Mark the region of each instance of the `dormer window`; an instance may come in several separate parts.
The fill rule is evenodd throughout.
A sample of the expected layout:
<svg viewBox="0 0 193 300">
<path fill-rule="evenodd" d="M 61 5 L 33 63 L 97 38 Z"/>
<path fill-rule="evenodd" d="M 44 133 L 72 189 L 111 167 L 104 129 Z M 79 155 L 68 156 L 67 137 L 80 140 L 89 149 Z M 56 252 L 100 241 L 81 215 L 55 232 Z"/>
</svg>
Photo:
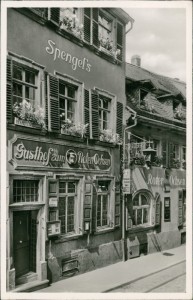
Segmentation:
<svg viewBox="0 0 193 300">
<path fill-rule="evenodd" d="M 141 89 L 139 90 L 140 104 L 143 105 L 144 105 L 144 103 L 145 99 L 148 94 L 148 91 L 143 89 Z"/>
</svg>

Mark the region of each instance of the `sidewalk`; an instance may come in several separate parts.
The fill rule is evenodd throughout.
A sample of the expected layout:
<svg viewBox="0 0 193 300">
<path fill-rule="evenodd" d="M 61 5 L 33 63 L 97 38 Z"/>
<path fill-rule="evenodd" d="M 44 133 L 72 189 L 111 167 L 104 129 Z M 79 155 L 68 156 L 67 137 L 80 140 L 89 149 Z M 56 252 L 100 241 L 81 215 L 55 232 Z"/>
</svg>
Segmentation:
<svg viewBox="0 0 193 300">
<path fill-rule="evenodd" d="M 91 293 L 99 293 L 106 292 L 114 288 L 122 285 L 126 283 L 132 282 L 151 274 L 159 271 L 186 260 L 185 259 L 186 253 L 186 249 L 185 245 L 182 245 L 179 247 L 161 252 L 158 252 L 137 258 L 129 260 L 125 262 L 121 262 L 99 269 L 79 275 L 53 283 L 50 287 L 37 291 L 39 293 L 53 293 L 59 292 L 67 293 L 65 292 L 84 293 L 88 292 Z"/>
</svg>

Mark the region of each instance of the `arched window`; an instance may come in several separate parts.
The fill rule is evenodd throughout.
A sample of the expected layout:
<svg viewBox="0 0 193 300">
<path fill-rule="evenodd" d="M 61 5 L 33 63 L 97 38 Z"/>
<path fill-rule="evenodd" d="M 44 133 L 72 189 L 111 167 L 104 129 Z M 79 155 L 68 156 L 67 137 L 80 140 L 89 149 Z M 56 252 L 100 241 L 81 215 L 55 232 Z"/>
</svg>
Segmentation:
<svg viewBox="0 0 193 300">
<path fill-rule="evenodd" d="M 144 193 L 139 193 L 135 195 L 133 199 L 133 216 L 132 220 L 133 222 L 133 226 L 146 225 L 150 222 L 150 198 L 148 194 Z"/>
</svg>

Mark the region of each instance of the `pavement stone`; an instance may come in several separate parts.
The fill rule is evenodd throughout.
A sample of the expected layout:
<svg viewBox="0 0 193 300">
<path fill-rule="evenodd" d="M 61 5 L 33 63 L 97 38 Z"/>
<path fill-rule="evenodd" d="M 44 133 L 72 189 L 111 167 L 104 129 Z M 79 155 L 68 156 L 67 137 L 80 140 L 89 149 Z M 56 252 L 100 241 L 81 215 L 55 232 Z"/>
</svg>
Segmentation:
<svg viewBox="0 0 193 300">
<path fill-rule="evenodd" d="M 164 269 L 183 261 L 185 261 L 186 257 L 186 248 L 184 244 L 179 247 L 167 250 L 162 252 L 158 252 L 137 258 L 129 260 L 125 262 L 121 262 L 102 268 L 66 279 L 53 283 L 52 285 L 44 289 L 35 292 L 42 293 L 82 293 L 103 293 L 108 291 L 114 288 L 122 285 L 126 283 L 132 282 L 153 273 Z"/>
</svg>

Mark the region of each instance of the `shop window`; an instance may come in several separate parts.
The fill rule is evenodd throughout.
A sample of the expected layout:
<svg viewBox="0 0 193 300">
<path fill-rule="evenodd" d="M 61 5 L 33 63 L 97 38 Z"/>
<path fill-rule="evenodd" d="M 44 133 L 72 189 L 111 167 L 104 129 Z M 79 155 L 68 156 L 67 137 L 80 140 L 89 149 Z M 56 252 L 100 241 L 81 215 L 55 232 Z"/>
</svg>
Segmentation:
<svg viewBox="0 0 193 300">
<path fill-rule="evenodd" d="M 133 200 L 133 226 L 143 225 L 147 225 L 149 222 L 150 205 L 148 197 L 144 194 L 142 193 L 140 193 L 136 195 Z"/>
<path fill-rule="evenodd" d="M 75 211 L 76 193 L 77 185 L 76 187 L 76 182 L 71 181 L 71 182 L 60 181 L 59 184 L 59 219 L 61 222 L 61 233 L 64 234 L 71 233 L 75 232 Z"/>
<path fill-rule="evenodd" d="M 68 121 L 74 123 L 75 119 L 75 107 L 77 95 L 77 88 L 73 86 L 69 85 L 68 85 L 64 82 L 60 80 L 59 83 L 59 93 L 60 117 L 61 123 L 65 122 L 66 124 Z"/>
<path fill-rule="evenodd" d="M 170 222 L 171 220 L 171 212 L 170 203 L 170 199 L 169 197 L 165 197 L 164 200 L 164 222 Z"/>
<path fill-rule="evenodd" d="M 110 111 L 110 101 L 111 99 L 102 95 L 99 95 L 99 126 L 100 130 L 105 130 L 109 128 Z"/>
<path fill-rule="evenodd" d="M 39 198 L 39 181 L 37 180 L 14 180 L 13 183 L 13 201 L 14 203 L 23 202 L 38 202 Z"/>
</svg>

